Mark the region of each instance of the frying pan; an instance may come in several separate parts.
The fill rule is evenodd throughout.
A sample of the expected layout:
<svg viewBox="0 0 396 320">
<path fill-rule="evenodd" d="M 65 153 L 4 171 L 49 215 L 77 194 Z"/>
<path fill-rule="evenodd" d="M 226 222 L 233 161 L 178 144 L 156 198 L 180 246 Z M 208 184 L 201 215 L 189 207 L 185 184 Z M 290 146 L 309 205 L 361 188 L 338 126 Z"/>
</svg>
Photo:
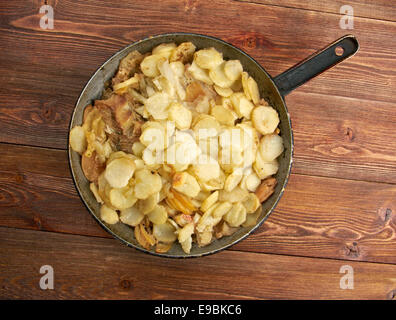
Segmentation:
<svg viewBox="0 0 396 320">
<path fill-rule="evenodd" d="M 185 254 L 179 245 L 173 245 L 172 249 L 166 253 L 162 254 L 147 250 L 141 247 L 136 240 L 130 227 L 121 223 L 113 225 L 108 225 L 99 219 L 99 206 L 89 188 L 89 182 L 82 172 L 80 156 L 69 147 L 68 154 L 71 171 L 75 185 L 82 200 L 90 212 L 103 228 L 127 245 L 142 251 L 159 256 L 178 258 L 196 257 L 214 253 L 229 247 L 242 240 L 259 227 L 268 217 L 274 209 L 282 195 L 291 171 L 293 150 L 293 136 L 290 118 L 284 98 L 291 91 L 322 72 L 353 55 L 358 51 L 359 47 L 357 39 L 351 35 L 344 36 L 276 77 L 271 77 L 260 64 L 243 51 L 224 41 L 216 38 L 204 35 L 187 33 L 172 33 L 154 36 L 134 43 L 119 51 L 104 63 L 92 76 L 80 94 L 71 118 L 70 129 L 77 125 L 82 125 L 84 107 L 89 104 L 95 99 L 99 99 L 106 81 L 113 77 L 118 67 L 120 60 L 133 50 L 137 50 L 141 53 L 149 52 L 156 46 L 162 43 L 173 42 L 177 44 L 189 41 L 195 44 L 197 50 L 202 48 L 213 47 L 222 52 L 225 59 L 236 59 L 240 60 L 244 68 L 258 83 L 260 90 L 260 96 L 265 98 L 279 113 L 280 121 L 279 127 L 285 148 L 284 152 L 279 158 L 279 170 L 275 177 L 278 182 L 275 191 L 269 199 L 263 203 L 263 211 L 255 226 L 240 229 L 232 235 L 216 240 L 209 245 L 201 248 L 194 244 L 190 254 Z"/>
</svg>

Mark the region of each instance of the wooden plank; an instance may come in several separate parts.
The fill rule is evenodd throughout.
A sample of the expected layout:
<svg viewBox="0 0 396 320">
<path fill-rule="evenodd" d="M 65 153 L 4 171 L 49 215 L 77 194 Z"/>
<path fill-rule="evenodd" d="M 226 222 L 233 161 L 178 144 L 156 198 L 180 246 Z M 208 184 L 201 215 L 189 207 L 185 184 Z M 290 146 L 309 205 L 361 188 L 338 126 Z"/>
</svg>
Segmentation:
<svg viewBox="0 0 396 320">
<path fill-rule="evenodd" d="M 65 1 L 54 3 L 55 13 L 55 29 L 44 31 L 39 28 L 39 2 L 25 6 L 22 0 L 1 3 L 0 38 L 4 48 L 0 63 L 0 141 L 58 148 L 66 148 L 67 127 L 73 107 L 80 91 L 95 69 L 117 50 L 131 42 L 153 34 L 176 31 L 188 31 L 208 34 L 222 38 L 245 50 L 260 62 L 272 75 L 276 75 L 345 33 L 339 26 L 339 15 L 273 6 L 268 6 L 224 0 L 215 2 L 166 0 L 151 6 L 147 1 L 119 1 L 115 4 L 110 2 L 94 1 L 89 2 Z M 336 96 L 342 96 L 362 100 L 371 100 L 395 103 L 394 95 L 396 76 L 394 72 L 396 58 L 392 50 L 396 45 L 396 23 L 356 18 L 354 32 L 361 43 L 361 50 L 354 58 L 331 70 L 297 90 L 301 93 L 311 92 L 323 95 L 323 105 Z M 162 22 L 165 15 L 168 22 Z M 228 23 L 231 16 L 234 23 Z"/>
<path fill-rule="evenodd" d="M 294 172 L 303 174 L 381 182 L 396 183 L 396 133 L 394 129 L 396 122 L 395 103 L 367 101 L 341 97 L 335 97 L 325 100 L 322 95 L 297 92 L 286 98 L 291 118 L 295 144 L 294 155 Z"/>
<path fill-rule="evenodd" d="M 273 255 L 224 251 L 211 256 L 187 260 L 158 258 L 138 252 L 109 239 L 106 239 L 4 228 L 0 228 L 0 298 L 38 299 L 193 299 L 390 299 L 396 287 L 395 265 L 304 258 Z M 39 271 L 42 265 L 51 265 L 54 271 L 54 290 L 41 290 L 38 284 L 42 275 Z M 344 265 L 352 266 L 354 275 L 354 290 L 340 289 L 340 268 Z"/>
<path fill-rule="evenodd" d="M 391 263 L 396 263 L 396 189 L 395 185 L 292 174 L 284 195 L 276 209 L 265 223 L 256 233 L 232 248 L 238 250 L 328 258 Z M 0 165 L 0 199 L 1 197 L 0 225 L 35 230 L 43 230 L 94 236 L 109 237 L 88 213 L 77 195 L 68 170 L 65 166 L 66 152 L 59 150 L 47 150 L 40 148 L 25 147 L 0 144 L 0 151 L 2 158 Z M 16 161 L 15 154 L 20 155 L 20 160 Z M 55 163 L 64 164 L 56 168 Z"/>
<path fill-rule="evenodd" d="M 355 17 L 359 17 L 383 20 L 396 21 L 396 7 L 392 1 L 384 0 L 369 1 L 365 0 L 351 0 L 346 2 L 341 0 L 326 1 L 314 0 L 310 0 L 302 2 L 295 0 L 235 0 L 240 1 L 264 4 L 265 5 L 272 5 L 296 8 L 306 10 L 318 11 L 336 14 L 340 14 L 340 8 L 345 5 L 350 5 L 353 9 L 353 13 Z"/>
</svg>

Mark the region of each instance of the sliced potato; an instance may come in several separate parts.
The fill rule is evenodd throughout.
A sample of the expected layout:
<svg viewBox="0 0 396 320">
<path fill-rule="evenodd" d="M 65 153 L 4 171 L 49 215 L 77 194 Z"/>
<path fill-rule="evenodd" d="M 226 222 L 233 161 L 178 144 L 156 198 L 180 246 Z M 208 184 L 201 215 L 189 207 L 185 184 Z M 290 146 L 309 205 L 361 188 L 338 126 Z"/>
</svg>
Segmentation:
<svg viewBox="0 0 396 320">
<path fill-rule="evenodd" d="M 85 131 L 82 126 L 75 126 L 70 132 L 69 137 L 70 145 L 73 150 L 73 151 L 77 152 L 81 155 L 86 150 L 87 146 L 87 142 L 85 134 Z"/>
<path fill-rule="evenodd" d="M 241 80 L 243 91 L 245 95 L 248 99 L 249 100 L 251 100 L 250 91 L 249 92 L 248 82 L 249 76 L 247 72 L 242 72 Z"/>
<path fill-rule="evenodd" d="M 132 151 L 134 155 L 140 158 L 142 157 L 144 149 L 147 147 L 141 143 L 142 142 L 137 141 L 133 143 L 132 147 Z"/>
<path fill-rule="evenodd" d="M 157 120 L 167 119 L 168 115 L 168 107 L 170 103 L 170 99 L 168 94 L 160 92 L 156 93 L 150 97 L 145 101 L 145 107 L 148 113 L 153 116 L 154 119 Z"/>
<path fill-rule="evenodd" d="M 279 123 L 279 117 L 277 112 L 274 108 L 267 106 L 259 106 L 254 108 L 252 112 L 252 122 L 254 126 L 261 134 L 265 135 L 273 133 L 277 127 Z"/>
<path fill-rule="evenodd" d="M 156 206 L 158 204 L 159 200 L 160 197 L 159 192 L 157 192 L 147 197 L 149 198 L 139 200 L 136 205 L 136 208 L 143 214 L 147 214 L 153 210 Z"/>
<path fill-rule="evenodd" d="M 193 58 L 194 53 L 196 49 L 195 45 L 193 43 L 189 42 L 184 42 L 179 45 L 172 53 L 170 57 L 170 61 L 180 61 L 185 64 L 185 63 L 190 62 Z"/>
<path fill-rule="evenodd" d="M 229 79 L 225 74 L 224 69 L 225 63 L 222 63 L 217 66 L 209 71 L 209 76 L 214 83 L 218 86 L 222 88 L 227 88 L 231 87 L 234 81 Z"/>
<path fill-rule="evenodd" d="M 167 211 L 166 210 L 164 206 L 160 205 L 156 205 L 153 210 L 148 213 L 147 215 L 150 221 L 154 223 L 155 224 L 163 224 L 167 221 L 168 217 Z"/>
<path fill-rule="evenodd" d="M 249 214 L 253 213 L 259 208 L 261 204 L 260 201 L 257 196 L 253 193 L 249 193 L 248 197 L 247 198 L 243 203 L 243 205 L 246 209 L 246 212 Z"/>
<path fill-rule="evenodd" d="M 234 107 L 235 111 L 237 112 L 238 116 L 243 117 L 247 119 L 251 119 L 251 114 L 254 107 L 253 103 L 246 98 L 245 94 L 238 92 L 239 93 L 235 93 L 230 97 Z"/>
<path fill-rule="evenodd" d="M 216 191 L 212 193 L 202 202 L 202 203 L 200 208 L 202 212 L 206 212 L 209 208 L 217 202 L 219 198 L 219 193 L 220 192 Z"/>
<path fill-rule="evenodd" d="M 230 192 L 241 182 L 243 175 L 242 169 L 238 168 L 235 170 L 226 178 L 224 186 L 224 190 L 227 192 Z"/>
<path fill-rule="evenodd" d="M 141 61 L 140 67 L 144 75 L 148 77 L 155 77 L 159 75 L 160 73 L 157 66 L 158 61 L 163 57 L 160 55 L 150 55 L 146 57 L 145 57 L 142 62 Z"/>
<path fill-rule="evenodd" d="M 229 87 L 225 88 L 219 87 L 221 86 L 214 85 L 214 88 L 215 90 L 220 96 L 225 97 L 229 97 L 233 94 L 233 90 L 230 88 Z"/>
<path fill-rule="evenodd" d="M 191 237 L 191 236 L 194 232 L 194 223 L 192 222 L 181 228 L 178 232 L 178 241 L 181 243 L 185 241 L 189 238 Z"/>
<path fill-rule="evenodd" d="M 191 175 L 186 172 L 183 172 L 179 173 L 175 173 L 173 177 L 172 187 L 179 192 L 180 192 L 192 198 L 197 196 L 201 189 L 196 179 Z"/>
<path fill-rule="evenodd" d="M 260 99 L 259 89 L 256 81 L 251 77 L 249 77 L 247 81 L 247 85 L 249 93 L 249 95 L 254 104 L 256 104 L 257 105 L 259 103 Z"/>
<path fill-rule="evenodd" d="M 222 202 L 218 204 L 215 209 L 214 209 L 212 214 L 214 218 L 221 218 L 232 208 L 233 204 L 229 202 Z"/>
<path fill-rule="evenodd" d="M 130 159 L 126 158 L 120 158 L 112 161 L 106 166 L 105 173 L 105 177 L 111 187 L 116 188 L 121 188 L 125 187 L 128 183 L 129 179 L 131 178 L 134 173 L 136 166 L 134 162 Z"/>
<path fill-rule="evenodd" d="M 192 165 L 191 170 L 191 172 L 199 179 L 197 180 L 205 182 L 207 181 L 218 178 L 220 175 L 220 167 L 218 162 L 212 158 L 207 156 L 205 158 L 203 157 L 199 157 L 198 163 Z"/>
<path fill-rule="evenodd" d="M 109 194 L 109 198 L 111 205 L 117 209 L 121 210 L 124 209 L 131 207 L 136 203 L 137 199 L 134 195 L 133 193 L 133 189 L 131 188 L 125 187 L 127 188 L 114 188 L 110 190 Z"/>
<path fill-rule="evenodd" d="M 246 220 L 246 208 L 241 204 L 243 203 L 237 202 L 239 203 L 234 203 L 234 204 L 230 210 L 224 215 L 223 219 L 232 227 L 237 227 L 244 223 Z"/>
<path fill-rule="evenodd" d="M 253 165 L 254 170 L 259 178 L 262 180 L 278 172 L 279 166 L 277 159 L 268 162 L 264 161 L 259 153 L 257 153 L 256 161 Z"/>
<path fill-rule="evenodd" d="M 261 140 L 259 146 L 259 151 L 261 156 L 264 161 L 268 162 L 272 161 L 278 157 L 280 155 L 281 155 L 284 150 L 283 140 L 281 136 L 274 134 L 270 134 L 272 135 L 265 135 Z"/>
<path fill-rule="evenodd" d="M 158 241 L 166 243 L 170 243 L 174 242 L 177 238 L 176 232 L 175 234 L 176 229 L 172 224 L 167 221 L 168 222 L 166 222 L 162 224 L 154 224 L 153 229 L 153 234 Z"/>
<path fill-rule="evenodd" d="M 221 105 L 215 105 L 211 110 L 211 115 L 215 117 L 217 121 L 221 124 L 229 126 L 233 126 L 237 117 L 236 113 L 229 109 Z"/>
<path fill-rule="evenodd" d="M 147 199 L 151 195 L 160 191 L 162 187 L 162 181 L 160 176 L 156 173 L 150 171 L 146 169 L 142 169 L 135 172 L 135 187 L 134 189 L 136 198 L 141 199 Z"/>
<path fill-rule="evenodd" d="M 209 71 L 201 68 L 193 61 L 193 62 L 189 68 L 188 67 L 188 71 L 192 76 L 194 78 L 197 80 L 201 81 L 206 84 L 211 85 L 213 84 L 213 82 L 209 76 Z"/>
<path fill-rule="evenodd" d="M 232 191 L 228 192 L 224 190 L 219 190 L 219 201 L 225 202 L 226 201 L 233 203 L 246 201 L 245 200 L 247 199 L 249 192 L 237 186 Z"/>
<path fill-rule="evenodd" d="M 152 54 L 161 56 L 167 59 L 169 59 L 177 47 L 175 43 L 163 43 L 157 46 L 152 50 Z"/>
<path fill-rule="evenodd" d="M 98 203 L 103 204 L 104 202 L 101 197 L 99 193 L 98 189 L 95 183 L 91 182 L 93 183 L 90 183 L 90 189 L 93 194 L 95 198 Z"/>
<path fill-rule="evenodd" d="M 214 48 L 213 47 L 211 48 L 202 49 L 194 53 L 194 60 L 196 63 L 200 68 L 209 69 L 213 69 L 223 62 L 223 58 L 222 53 L 221 53 Z"/>
<path fill-rule="evenodd" d="M 230 80 L 234 81 L 240 78 L 243 71 L 243 68 L 239 60 L 229 60 L 225 62 L 224 70 L 225 74 Z"/>
<path fill-rule="evenodd" d="M 128 208 L 120 211 L 120 218 L 121 222 L 134 227 L 140 224 L 144 218 L 144 214 L 138 210 L 135 206 Z"/>
<path fill-rule="evenodd" d="M 206 139 L 210 137 L 214 137 L 217 136 L 221 129 L 220 123 L 217 121 L 215 117 L 207 115 L 200 115 L 193 125 L 194 134 L 197 139 Z"/>
<path fill-rule="evenodd" d="M 113 88 L 113 89 L 115 92 L 120 94 L 126 92 L 127 88 L 131 86 L 137 87 L 139 81 L 138 77 L 135 76 L 130 78 L 129 79 L 122 82 L 114 85 Z"/>
<path fill-rule="evenodd" d="M 192 120 L 192 115 L 191 111 L 179 103 L 172 103 L 169 109 L 168 114 L 168 119 L 175 122 L 175 126 L 180 130 L 185 130 L 190 128 Z"/>
<path fill-rule="evenodd" d="M 257 223 L 257 221 L 260 216 L 262 212 L 262 206 L 259 206 L 257 210 L 254 213 L 250 214 L 247 215 L 246 220 L 242 225 L 244 227 L 251 227 L 256 225 Z"/>
<path fill-rule="evenodd" d="M 104 204 L 101 206 L 100 213 L 100 218 L 105 222 L 109 224 L 114 224 L 118 222 L 119 221 L 119 217 L 116 211 L 108 207 L 108 206 Z"/>
</svg>

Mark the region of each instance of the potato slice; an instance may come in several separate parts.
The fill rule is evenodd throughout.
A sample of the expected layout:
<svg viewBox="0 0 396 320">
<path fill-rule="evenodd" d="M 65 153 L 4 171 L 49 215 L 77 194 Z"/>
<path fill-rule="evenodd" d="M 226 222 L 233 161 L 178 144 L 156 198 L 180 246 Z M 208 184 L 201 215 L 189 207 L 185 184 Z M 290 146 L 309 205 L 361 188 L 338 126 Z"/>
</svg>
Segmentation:
<svg viewBox="0 0 396 320">
<path fill-rule="evenodd" d="M 230 97 L 235 110 L 239 117 L 243 117 L 250 120 L 252 111 L 254 108 L 254 106 L 252 102 L 248 100 L 244 93 L 238 92 L 239 93 L 235 93 Z"/>
<path fill-rule="evenodd" d="M 133 77 L 129 78 L 129 79 L 122 82 L 114 85 L 113 88 L 114 92 L 118 93 L 119 94 L 126 92 L 127 88 L 131 86 L 138 87 L 139 81 L 138 77 L 136 75 Z"/>
<path fill-rule="evenodd" d="M 241 168 L 237 168 L 227 177 L 224 185 L 224 189 L 226 192 L 230 192 L 241 182 L 243 175 L 242 169 Z"/>
<path fill-rule="evenodd" d="M 246 208 L 242 205 L 243 204 L 239 202 L 234 204 L 230 210 L 224 215 L 223 219 L 232 227 L 237 227 L 239 226 L 246 221 Z"/>
<path fill-rule="evenodd" d="M 196 139 L 205 139 L 213 137 L 216 137 L 219 133 L 221 129 L 221 125 L 220 124 L 216 119 L 215 117 L 209 115 L 205 115 L 203 114 L 199 116 L 198 117 L 193 125 L 193 128 Z"/>
<path fill-rule="evenodd" d="M 148 169 L 143 169 L 136 171 L 135 176 L 135 190 L 134 188 L 136 198 L 141 199 L 147 199 L 151 195 L 160 191 L 162 187 L 162 182 L 161 178 L 157 173 L 149 171 Z"/>
<path fill-rule="evenodd" d="M 146 199 L 139 200 L 136 205 L 136 208 L 143 214 L 147 214 L 153 210 L 155 208 L 159 201 L 160 195 L 159 197 L 159 192 L 157 192 L 151 195 Z"/>
<path fill-rule="evenodd" d="M 218 204 L 215 209 L 214 209 L 212 214 L 214 218 L 222 218 L 232 207 L 233 206 L 232 203 L 228 202 L 222 202 Z"/>
<path fill-rule="evenodd" d="M 220 167 L 218 162 L 212 158 L 206 155 L 206 157 L 205 158 L 200 156 L 196 164 L 193 164 L 191 168 L 191 172 L 198 178 L 198 180 L 205 182 L 214 179 L 218 178 L 220 175 Z"/>
<path fill-rule="evenodd" d="M 227 88 L 231 87 L 234 81 L 229 79 L 225 74 L 224 69 L 224 67 L 225 63 L 221 63 L 216 67 L 210 70 L 209 72 L 209 76 L 214 83 L 216 85 L 222 88 Z"/>
<path fill-rule="evenodd" d="M 212 47 L 213 48 L 208 48 L 202 49 L 194 53 L 194 60 L 196 63 L 200 68 L 209 69 L 213 69 L 223 62 L 223 58 L 222 53 L 221 53 L 214 48 Z"/>
<path fill-rule="evenodd" d="M 180 173 L 175 173 L 173 177 L 172 186 L 174 189 L 192 198 L 197 196 L 201 189 L 196 179 L 191 175 L 186 172 L 182 172 Z"/>
<path fill-rule="evenodd" d="M 260 99 L 259 89 L 256 81 L 251 77 L 249 77 L 247 81 L 247 85 L 249 93 L 249 97 L 250 96 L 253 103 L 257 105 L 259 103 Z"/>
<path fill-rule="evenodd" d="M 213 236 L 212 231 L 203 231 L 205 232 L 200 232 L 196 235 L 198 246 L 201 247 L 205 246 L 211 243 Z"/>
<path fill-rule="evenodd" d="M 229 60 L 225 62 L 224 70 L 225 74 L 230 80 L 234 81 L 240 78 L 243 71 L 243 68 L 239 60 Z"/>
<path fill-rule="evenodd" d="M 87 142 L 85 134 L 85 131 L 82 126 L 75 126 L 70 132 L 69 137 L 70 145 L 73 150 L 74 151 L 79 153 L 80 155 L 86 150 L 87 146 Z"/>
<path fill-rule="evenodd" d="M 178 241 L 181 243 L 185 241 L 189 238 L 191 237 L 191 236 L 194 232 L 194 223 L 192 222 L 181 228 L 178 232 Z"/>
<path fill-rule="evenodd" d="M 155 224 L 163 224 L 167 221 L 168 217 L 168 215 L 166 210 L 164 206 L 160 205 L 156 205 L 153 210 L 146 214 L 151 222 Z"/>
<path fill-rule="evenodd" d="M 116 188 L 122 188 L 126 186 L 129 180 L 132 176 L 135 170 L 136 166 L 134 162 L 130 159 L 126 158 L 120 158 L 112 161 L 106 166 L 105 173 L 105 177 L 111 187 Z"/>
<path fill-rule="evenodd" d="M 186 241 L 180 242 L 182 248 L 185 253 L 189 254 L 191 250 L 192 246 L 192 238 L 190 235 L 190 237 L 185 240 Z"/>
<path fill-rule="evenodd" d="M 175 126 L 180 130 L 185 130 L 190 128 L 192 120 L 192 115 L 191 111 L 179 103 L 172 103 L 169 109 L 168 114 L 168 119 L 175 122 Z"/>
<path fill-rule="evenodd" d="M 250 94 L 249 88 L 248 86 L 248 82 L 249 76 L 247 72 L 242 72 L 241 80 L 243 91 L 248 100 L 252 100 Z"/>
<path fill-rule="evenodd" d="M 196 47 L 193 43 L 189 42 L 184 42 L 179 45 L 172 53 L 170 57 L 170 62 L 176 61 L 180 61 L 184 64 L 191 61 L 193 58 L 194 53 L 196 49 Z"/>
<path fill-rule="evenodd" d="M 193 204 L 190 198 L 180 193 L 173 189 L 170 189 L 170 192 L 165 200 L 168 205 L 172 208 L 185 214 L 190 215 L 195 211 L 196 211 L 196 208 Z"/>
<path fill-rule="evenodd" d="M 274 108 L 267 106 L 259 106 L 254 108 L 252 112 L 252 121 L 253 125 L 261 134 L 265 135 L 273 133 L 277 127 L 279 123 L 279 117 L 277 112 Z"/>
<path fill-rule="evenodd" d="M 153 234 L 156 239 L 161 242 L 166 243 L 170 243 L 174 242 L 177 238 L 176 232 L 175 234 L 176 229 L 172 224 L 167 221 L 168 222 L 166 222 L 162 224 L 154 224 L 153 229 Z"/>
<path fill-rule="evenodd" d="M 221 124 L 229 126 L 233 126 L 235 124 L 235 120 L 238 118 L 235 112 L 221 105 L 215 105 L 211 110 L 211 115 L 215 117 L 217 121 Z"/>
<path fill-rule="evenodd" d="M 161 56 L 167 59 L 169 59 L 177 47 L 175 43 L 161 43 L 161 44 L 157 46 L 152 50 L 152 54 Z"/>
<path fill-rule="evenodd" d="M 259 178 L 262 180 L 272 175 L 276 174 L 279 168 L 279 164 L 277 160 L 277 159 L 267 162 L 262 159 L 262 157 L 258 151 L 256 158 L 256 160 L 253 165 L 253 168 Z"/>
<path fill-rule="evenodd" d="M 247 199 L 249 192 L 237 186 L 232 191 L 228 192 L 224 190 L 219 190 L 219 201 L 225 202 L 226 201 L 233 203 L 246 201 L 245 200 Z"/>
<path fill-rule="evenodd" d="M 138 210 L 135 206 L 128 208 L 120 211 L 120 218 L 121 222 L 134 227 L 140 224 L 144 218 L 144 214 Z"/>
<path fill-rule="evenodd" d="M 230 88 L 223 88 L 216 85 L 214 85 L 214 88 L 215 90 L 220 96 L 225 97 L 229 97 L 233 94 L 233 90 Z"/>
<path fill-rule="evenodd" d="M 91 182 L 93 183 L 90 183 L 90 189 L 93 194 L 95 198 L 98 203 L 103 204 L 104 202 L 101 197 L 99 193 L 98 189 L 95 183 Z"/>
<path fill-rule="evenodd" d="M 248 175 L 244 177 L 242 182 L 245 186 L 247 190 L 251 192 L 255 192 L 258 186 L 260 185 L 261 181 L 259 177 L 258 177 L 256 173 L 253 172 Z"/>
<path fill-rule="evenodd" d="M 155 120 L 160 120 L 167 119 L 168 115 L 168 107 L 170 103 L 170 99 L 168 94 L 162 92 L 158 92 L 153 95 L 146 100 L 144 105 L 147 111 L 150 115 L 152 115 Z"/>
<path fill-rule="evenodd" d="M 201 81 L 206 84 L 211 85 L 213 85 L 213 82 L 209 76 L 209 72 L 207 70 L 200 68 L 193 60 L 193 62 L 189 68 L 188 66 L 188 71 L 192 76 L 195 79 Z"/>
<path fill-rule="evenodd" d="M 219 197 L 219 192 L 217 191 L 215 191 L 203 201 L 200 208 L 202 212 L 206 212 L 209 208 L 217 202 Z"/>
<path fill-rule="evenodd" d="M 101 206 L 100 213 L 100 219 L 109 224 L 114 224 L 118 222 L 119 221 L 119 217 L 116 211 L 108 207 L 108 206 L 104 204 Z"/>
<path fill-rule="evenodd" d="M 281 136 L 274 134 L 270 134 L 272 135 L 265 135 L 261 140 L 259 146 L 259 151 L 261 156 L 264 161 L 268 162 L 272 161 L 282 154 L 284 150 L 283 140 Z"/>
<path fill-rule="evenodd" d="M 244 207 L 246 208 L 246 212 L 249 214 L 253 213 L 258 209 L 261 204 L 260 201 L 256 195 L 257 194 L 251 193 L 250 192 L 247 198 L 243 203 Z"/>
<path fill-rule="evenodd" d="M 148 77 L 155 77 L 159 75 L 160 74 L 159 70 L 157 66 L 158 61 L 163 58 L 161 55 L 150 55 L 146 57 L 145 57 L 142 62 L 141 61 L 140 67 L 144 75 Z"/>
<path fill-rule="evenodd" d="M 257 221 L 261 214 L 263 210 L 262 211 L 262 206 L 259 206 L 257 210 L 254 213 L 250 214 L 247 215 L 246 220 L 242 225 L 244 227 L 251 227 L 256 225 L 257 223 Z"/>
<path fill-rule="evenodd" d="M 137 141 L 133 143 L 132 147 L 132 151 L 134 155 L 140 158 L 142 157 L 144 149 L 147 147 L 140 142 L 141 141 Z"/>
<path fill-rule="evenodd" d="M 133 193 L 133 189 L 131 188 L 125 187 L 127 188 L 120 188 L 122 189 L 115 188 L 111 189 L 109 193 L 109 198 L 111 205 L 115 208 L 120 210 L 125 209 L 131 207 L 136 203 L 137 199 L 134 195 Z"/>
</svg>

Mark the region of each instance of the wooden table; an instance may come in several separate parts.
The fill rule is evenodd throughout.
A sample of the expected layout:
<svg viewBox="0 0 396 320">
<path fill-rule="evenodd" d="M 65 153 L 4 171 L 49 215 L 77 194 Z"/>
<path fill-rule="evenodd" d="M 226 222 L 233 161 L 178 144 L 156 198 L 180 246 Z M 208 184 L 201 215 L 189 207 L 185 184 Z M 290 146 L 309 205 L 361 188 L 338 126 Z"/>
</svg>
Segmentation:
<svg viewBox="0 0 396 320">
<path fill-rule="evenodd" d="M 367 1 L 351 0 L 347 2 L 354 9 L 354 30 L 340 29 L 340 8 L 345 1 L 250 0 L 246 1 L 163 0 L 159 1 L 88 1 L 56 0 L 46 2 L 54 8 L 54 29 L 41 30 L 39 9 L 45 1 L 1 1 L 0 38 L 2 48 L 0 60 L 0 298 L 53 299 L 97 298 L 114 299 L 210 299 L 214 298 L 317 299 L 396 299 L 396 289 L 396 5 L 386 0 Z M 116 51 L 136 40 L 152 35 L 174 31 L 196 32 L 219 37 L 245 50 L 275 76 L 344 34 L 353 33 L 362 45 L 357 55 L 332 69 L 287 96 L 287 102 L 295 134 L 295 160 L 289 184 L 277 208 L 263 226 L 247 239 L 227 250 L 211 256 L 186 260 L 163 259 L 138 252 L 111 238 L 93 219 L 76 193 L 68 166 L 66 149 L 69 121 L 78 95 L 93 72 Z M 40 268 L 43 264 L 53 266 L 55 281 L 54 290 L 40 290 Z M 340 289 L 341 267 L 353 267 L 354 289 Z"/>
</svg>

